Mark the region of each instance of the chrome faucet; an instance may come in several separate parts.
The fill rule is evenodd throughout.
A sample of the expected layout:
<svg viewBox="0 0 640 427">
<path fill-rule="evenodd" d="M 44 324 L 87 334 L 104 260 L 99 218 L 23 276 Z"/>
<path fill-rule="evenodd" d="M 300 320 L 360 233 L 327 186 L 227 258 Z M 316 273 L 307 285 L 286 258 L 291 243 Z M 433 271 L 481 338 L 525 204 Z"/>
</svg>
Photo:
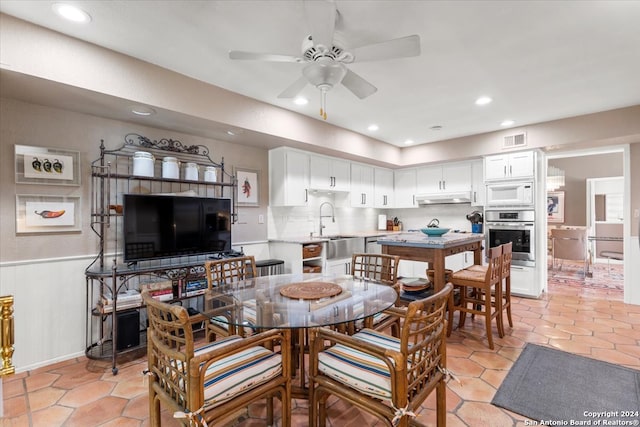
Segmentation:
<svg viewBox="0 0 640 427">
<path fill-rule="evenodd" d="M 319 234 L 320 236 L 324 235 L 322 230 L 326 227 L 323 225 L 322 218 L 325 217 L 330 217 L 335 224 L 335 220 L 334 207 L 330 202 L 324 202 L 320 205 L 319 226 Z M 331 208 L 331 215 L 322 215 L 322 210 L 323 206 L 328 204 Z"/>
</svg>

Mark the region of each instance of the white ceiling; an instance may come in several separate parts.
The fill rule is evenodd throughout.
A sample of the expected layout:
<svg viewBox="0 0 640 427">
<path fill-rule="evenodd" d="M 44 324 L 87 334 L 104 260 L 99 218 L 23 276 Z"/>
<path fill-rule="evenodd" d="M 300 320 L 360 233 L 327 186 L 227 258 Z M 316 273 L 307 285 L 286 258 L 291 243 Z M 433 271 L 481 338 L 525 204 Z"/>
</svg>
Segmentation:
<svg viewBox="0 0 640 427">
<path fill-rule="evenodd" d="M 348 68 L 378 87 L 378 92 L 361 101 L 341 85 L 327 94 L 328 122 L 401 147 L 408 138 L 419 144 L 497 130 L 504 119 L 511 119 L 519 126 L 640 104 L 640 1 L 345 1 L 335 1 L 341 18 L 336 27 L 349 49 L 413 34 L 420 35 L 422 54 L 418 57 L 350 64 Z M 0 12 L 85 40 L 238 93 L 274 105 L 319 119 L 320 92 L 309 84 L 301 93 L 311 100 L 304 108 L 276 96 L 300 76 L 303 64 L 229 60 L 228 51 L 233 50 L 300 55 L 300 44 L 309 31 L 301 1 L 69 1 L 91 14 L 92 22 L 83 25 L 66 22 L 52 12 L 52 1 L 0 0 Z M 483 94 L 493 98 L 491 105 L 477 107 L 473 101 Z M 366 129 L 373 122 L 381 128 L 373 134 Z M 441 131 L 430 130 L 431 126 L 443 126 Z"/>
</svg>

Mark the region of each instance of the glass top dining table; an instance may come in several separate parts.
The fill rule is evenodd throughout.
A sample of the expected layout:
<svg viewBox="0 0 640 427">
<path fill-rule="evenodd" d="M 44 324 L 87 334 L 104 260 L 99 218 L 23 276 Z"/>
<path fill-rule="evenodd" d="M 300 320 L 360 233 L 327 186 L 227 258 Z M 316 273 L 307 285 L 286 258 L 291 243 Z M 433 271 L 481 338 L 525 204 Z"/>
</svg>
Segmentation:
<svg viewBox="0 0 640 427">
<path fill-rule="evenodd" d="M 217 321 L 245 327 L 260 328 L 308 328 L 334 325 L 357 320 L 372 316 L 393 305 L 398 295 L 392 287 L 377 282 L 348 275 L 336 275 L 320 273 L 305 273 L 262 276 L 215 287 L 205 292 L 204 297 L 205 302 L 202 314 Z"/>
</svg>

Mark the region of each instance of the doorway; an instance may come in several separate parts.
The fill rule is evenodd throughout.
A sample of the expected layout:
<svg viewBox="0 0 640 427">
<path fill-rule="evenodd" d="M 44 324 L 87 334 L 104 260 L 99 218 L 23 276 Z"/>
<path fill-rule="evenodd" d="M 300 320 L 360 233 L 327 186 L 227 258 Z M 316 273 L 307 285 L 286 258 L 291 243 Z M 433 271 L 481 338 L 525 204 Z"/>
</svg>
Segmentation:
<svg viewBox="0 0 640 427">
<path fill-rule="evenodd" d="M 547 154 L 547 194 L 562 195 L 564 209 L 561 221 L 548 222 L 549 234 L 551 228 L 582 228 L 586 229 L 589 266 L 589 276 L 581 278 L 578 274 L 571 277 L 568 272 L 564 275 L 549 271 L 548 286 L 553 286 L 554 282 L 571 283 L 578 285 L 609 288 L 619 293 L 622 300 L 625 286 L 624 273 L 624 238 L 625 206 L 629 205 L 625 198 L 627 184 L 625 180 L 625 148 L 621 147 L 607 148 Z"/>
</svg>

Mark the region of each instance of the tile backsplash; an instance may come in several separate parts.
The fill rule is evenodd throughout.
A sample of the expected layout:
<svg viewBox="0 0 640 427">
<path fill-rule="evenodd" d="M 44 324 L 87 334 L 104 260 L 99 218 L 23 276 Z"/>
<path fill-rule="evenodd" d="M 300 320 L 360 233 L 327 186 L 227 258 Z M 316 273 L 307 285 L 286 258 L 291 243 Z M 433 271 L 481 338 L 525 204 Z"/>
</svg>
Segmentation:
<svg viewBox="0 0 640 427">
<path fill-rule="evenodd" d="M 409 209 L 389 209 L 359 208 L 346 207 L 346 195 L 337 195 L 311 195 L 309 201 L 309 206 L 303 207 L 269 207 L 268 235 L 271 239 L 294 238 L 307 237 L 312 231 L 314 236 L 319 236 L 319 229 L 320 205 L 324 202 L 330 202 L 334 207 L 333 211 L 335 222 L 331 219 L 332 211 L 331 206 L 325 204 L 322 208 L 323 235 L 346 234 L 350 233 L 376 231 L 378 227 L 378 214 L 386 214 L 388 219 L 398 218 L 402 225 L 404 230 L 424 228 L 434 217 L 441 221 L 439 226 L 464 231 L 471 231 L 471 224 L 466 218 L 466 214 L 479 209 L 468 204 L 454 204 L 432 205 Z"/>
</svg>

